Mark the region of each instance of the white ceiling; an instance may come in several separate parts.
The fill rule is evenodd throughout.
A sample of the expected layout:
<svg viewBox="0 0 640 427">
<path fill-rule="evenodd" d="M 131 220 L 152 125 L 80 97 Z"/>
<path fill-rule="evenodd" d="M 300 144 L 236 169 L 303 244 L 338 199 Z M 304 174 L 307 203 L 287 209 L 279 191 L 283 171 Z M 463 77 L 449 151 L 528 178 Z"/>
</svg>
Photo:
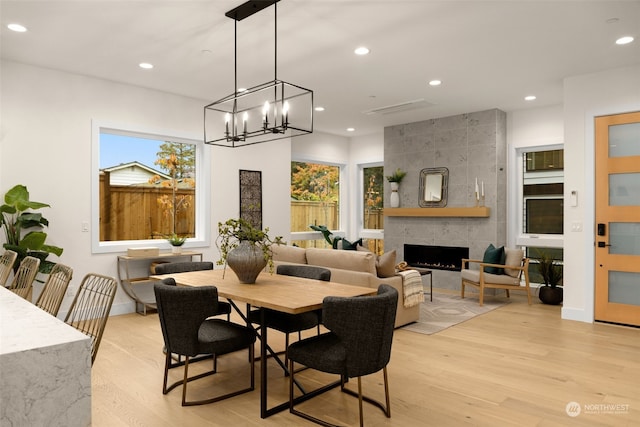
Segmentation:
<svg viewBox="0 0 640 427">
<path fill-rule="evenodd" d="M 384 126 L 494 108 L 508 111 L 562 103 L 562 78 L 640 63 L 640 1 L 542 1 L 292 0 L 278 2 L 278 78 L 314 90 L 315 103 L 327 109 L 315 115 L 315 130 L 346 136 L 363 135 L 381 131 Z M 245 0 L 170 1 L 160 0 L 96 0 L 66 1 L 0 0 L 1 58 L 121 82 L 201 99 L 204 105 L 233 92 L 233 51 L 234 21 L 223 15 Z M 238 23 L 238 86 L 249 87 L 274 79 L 274 10 L 273 6 Z M 391 114 L 366 115 L 364 111 L 419 99 L 428 102 L 422 108 Z M 10 32 L 5 26 L 16 21 L 30 29 L 25 33 Z M 614 43 L 618 37 L 631 34 L 637 40 L 621 47 Z M 353 50 L 363 44 L 372 50 L 366 57 L 355 56 Z M 154 63 L 154 70 L 140 70 L 139 62 Z M 442 79 L 442 86 L 430 87 L 428 80 Z M 524 102 L 524 95 L 536 94 L 537 101 Z M 347 127 L 357 128 L 352 134 L 345 131 Z"/>
</svg>

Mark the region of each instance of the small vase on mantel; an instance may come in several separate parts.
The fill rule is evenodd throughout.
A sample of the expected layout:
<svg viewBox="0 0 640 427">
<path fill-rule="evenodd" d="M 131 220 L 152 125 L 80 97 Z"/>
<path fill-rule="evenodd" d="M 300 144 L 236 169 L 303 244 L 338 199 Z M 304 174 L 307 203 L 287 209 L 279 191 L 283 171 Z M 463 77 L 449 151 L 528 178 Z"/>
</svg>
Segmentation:
<svg viewBox="0 0 640 427">
<path fill-rule="evenodd" d="M 392 208 L 396 208 L 400 206 L 400 199 L 398 191 L 400 185 L 396 182 L 390 182 L 391 193 L 390 198 L 390 205 Z"/>
</svg>

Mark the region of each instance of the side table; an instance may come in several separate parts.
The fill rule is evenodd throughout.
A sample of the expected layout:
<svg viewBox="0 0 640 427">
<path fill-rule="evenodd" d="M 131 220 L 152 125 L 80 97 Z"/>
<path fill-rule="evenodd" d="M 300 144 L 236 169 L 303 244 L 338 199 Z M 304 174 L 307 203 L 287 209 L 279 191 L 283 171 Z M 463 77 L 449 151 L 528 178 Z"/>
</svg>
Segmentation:
<svg viewBox="0 0 640 427">
<path fill-rule="evenodd" d="M 411 267 L 411 269 L 413 269 L 417 271 L 422 275 L 420 276 L 429 276 L 430 284 L 430 301 L 433 301 L 433 295 L 432 270 L 427 269 L 418 267 Z"/>
</svg>

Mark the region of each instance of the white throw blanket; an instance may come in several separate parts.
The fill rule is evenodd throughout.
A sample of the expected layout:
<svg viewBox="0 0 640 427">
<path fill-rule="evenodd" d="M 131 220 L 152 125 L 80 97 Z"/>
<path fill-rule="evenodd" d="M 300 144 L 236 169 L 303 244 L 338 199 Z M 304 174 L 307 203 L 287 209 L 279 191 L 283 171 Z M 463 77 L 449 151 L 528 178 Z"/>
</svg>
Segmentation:
<svg viewBox="0 0 640 427">
<path fill-rule="evenodd" d="M 415 270 L 404 270 L 397 273 L 403 276 L 403 303 L 406 308 L 414 306 L 422 303 L 424 299 L 423 294 L 422 278 L 419 272 Z"/>
</svg>

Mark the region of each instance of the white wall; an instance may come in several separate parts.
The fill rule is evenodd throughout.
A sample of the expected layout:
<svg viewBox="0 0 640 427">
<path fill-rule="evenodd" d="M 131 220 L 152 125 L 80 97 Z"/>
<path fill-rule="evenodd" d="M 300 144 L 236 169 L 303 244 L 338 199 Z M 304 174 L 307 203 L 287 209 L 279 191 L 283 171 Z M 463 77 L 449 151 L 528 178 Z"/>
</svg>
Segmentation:
<svg viewBox="0 0 640 427">
<path fill-rule="evenodd" d="M 563 144 L 564 140 L 563 105 L 550 106 L 517 111 L 507 114 L 507 174 L 508 178 L 507 187 L 507 245 L 512 247 L 517 245 L 516 239 L 519 234 L 518 225 L 518 199 L 519 190 L 518 186 L 519 180 L 517 175 L 518 171 L 516 156 L 518 149 Z"/>
<path fill-rule="evenodd" d="M 565 233 L 564 298 L 562 318 L 592 322 L 594 318 L 594 242 L 595 238 L 594 191 L 594 120 L 596 116 L 635 111 L 640 111 L 640 65 L 568 78 L 564 82 L 565 171 L 565 200 L 572 189 L 578 191 L 578 207 L 564 207 L 564 229 L 568 230 L 572 222 L 582 222 L 583 232 Z"/>
<path fill-rule="evenodd" d="M 208 101 L 187 98 L 113 82 L 10 62 L 2 60 L 0 72 L 2 76 L 0 96 L 1 113 L 0 146 L 0 195 L 18 183 L 28 186 L 31 199 L 51 204 L 41 212 L 50 222 L 48 243 L 65 248 L 60 261 L 75 268 L 71 288 L 77 288 L 83 276 L 91 271 L 116 277 L 116 254 L 91 254 L 90 233 L 81 233 L 81 222 L 91 222 L 91 122 L 95 120 L 156 130 L 202 140 L 202 108 Z M 238 169 L 261 170 L 263 174 L 263 223 L 270 227 L 272 235 L 289 233 L 289 217 L 280 213 L 289 203 L 290 140 L 283 140 L 237 149 L 206 147 L 212 167 L 211 242 L 215 242 L 218 222 L 238 215 Z M 133 302 L 119 289 L 111 314 L 133 311 Z M 202 249 L 206 260 L 217 260 L 217 251 L 214 245 Z M 60 310 L 62 316 L 71 302 L 68 297 Z"/>
</svg>

